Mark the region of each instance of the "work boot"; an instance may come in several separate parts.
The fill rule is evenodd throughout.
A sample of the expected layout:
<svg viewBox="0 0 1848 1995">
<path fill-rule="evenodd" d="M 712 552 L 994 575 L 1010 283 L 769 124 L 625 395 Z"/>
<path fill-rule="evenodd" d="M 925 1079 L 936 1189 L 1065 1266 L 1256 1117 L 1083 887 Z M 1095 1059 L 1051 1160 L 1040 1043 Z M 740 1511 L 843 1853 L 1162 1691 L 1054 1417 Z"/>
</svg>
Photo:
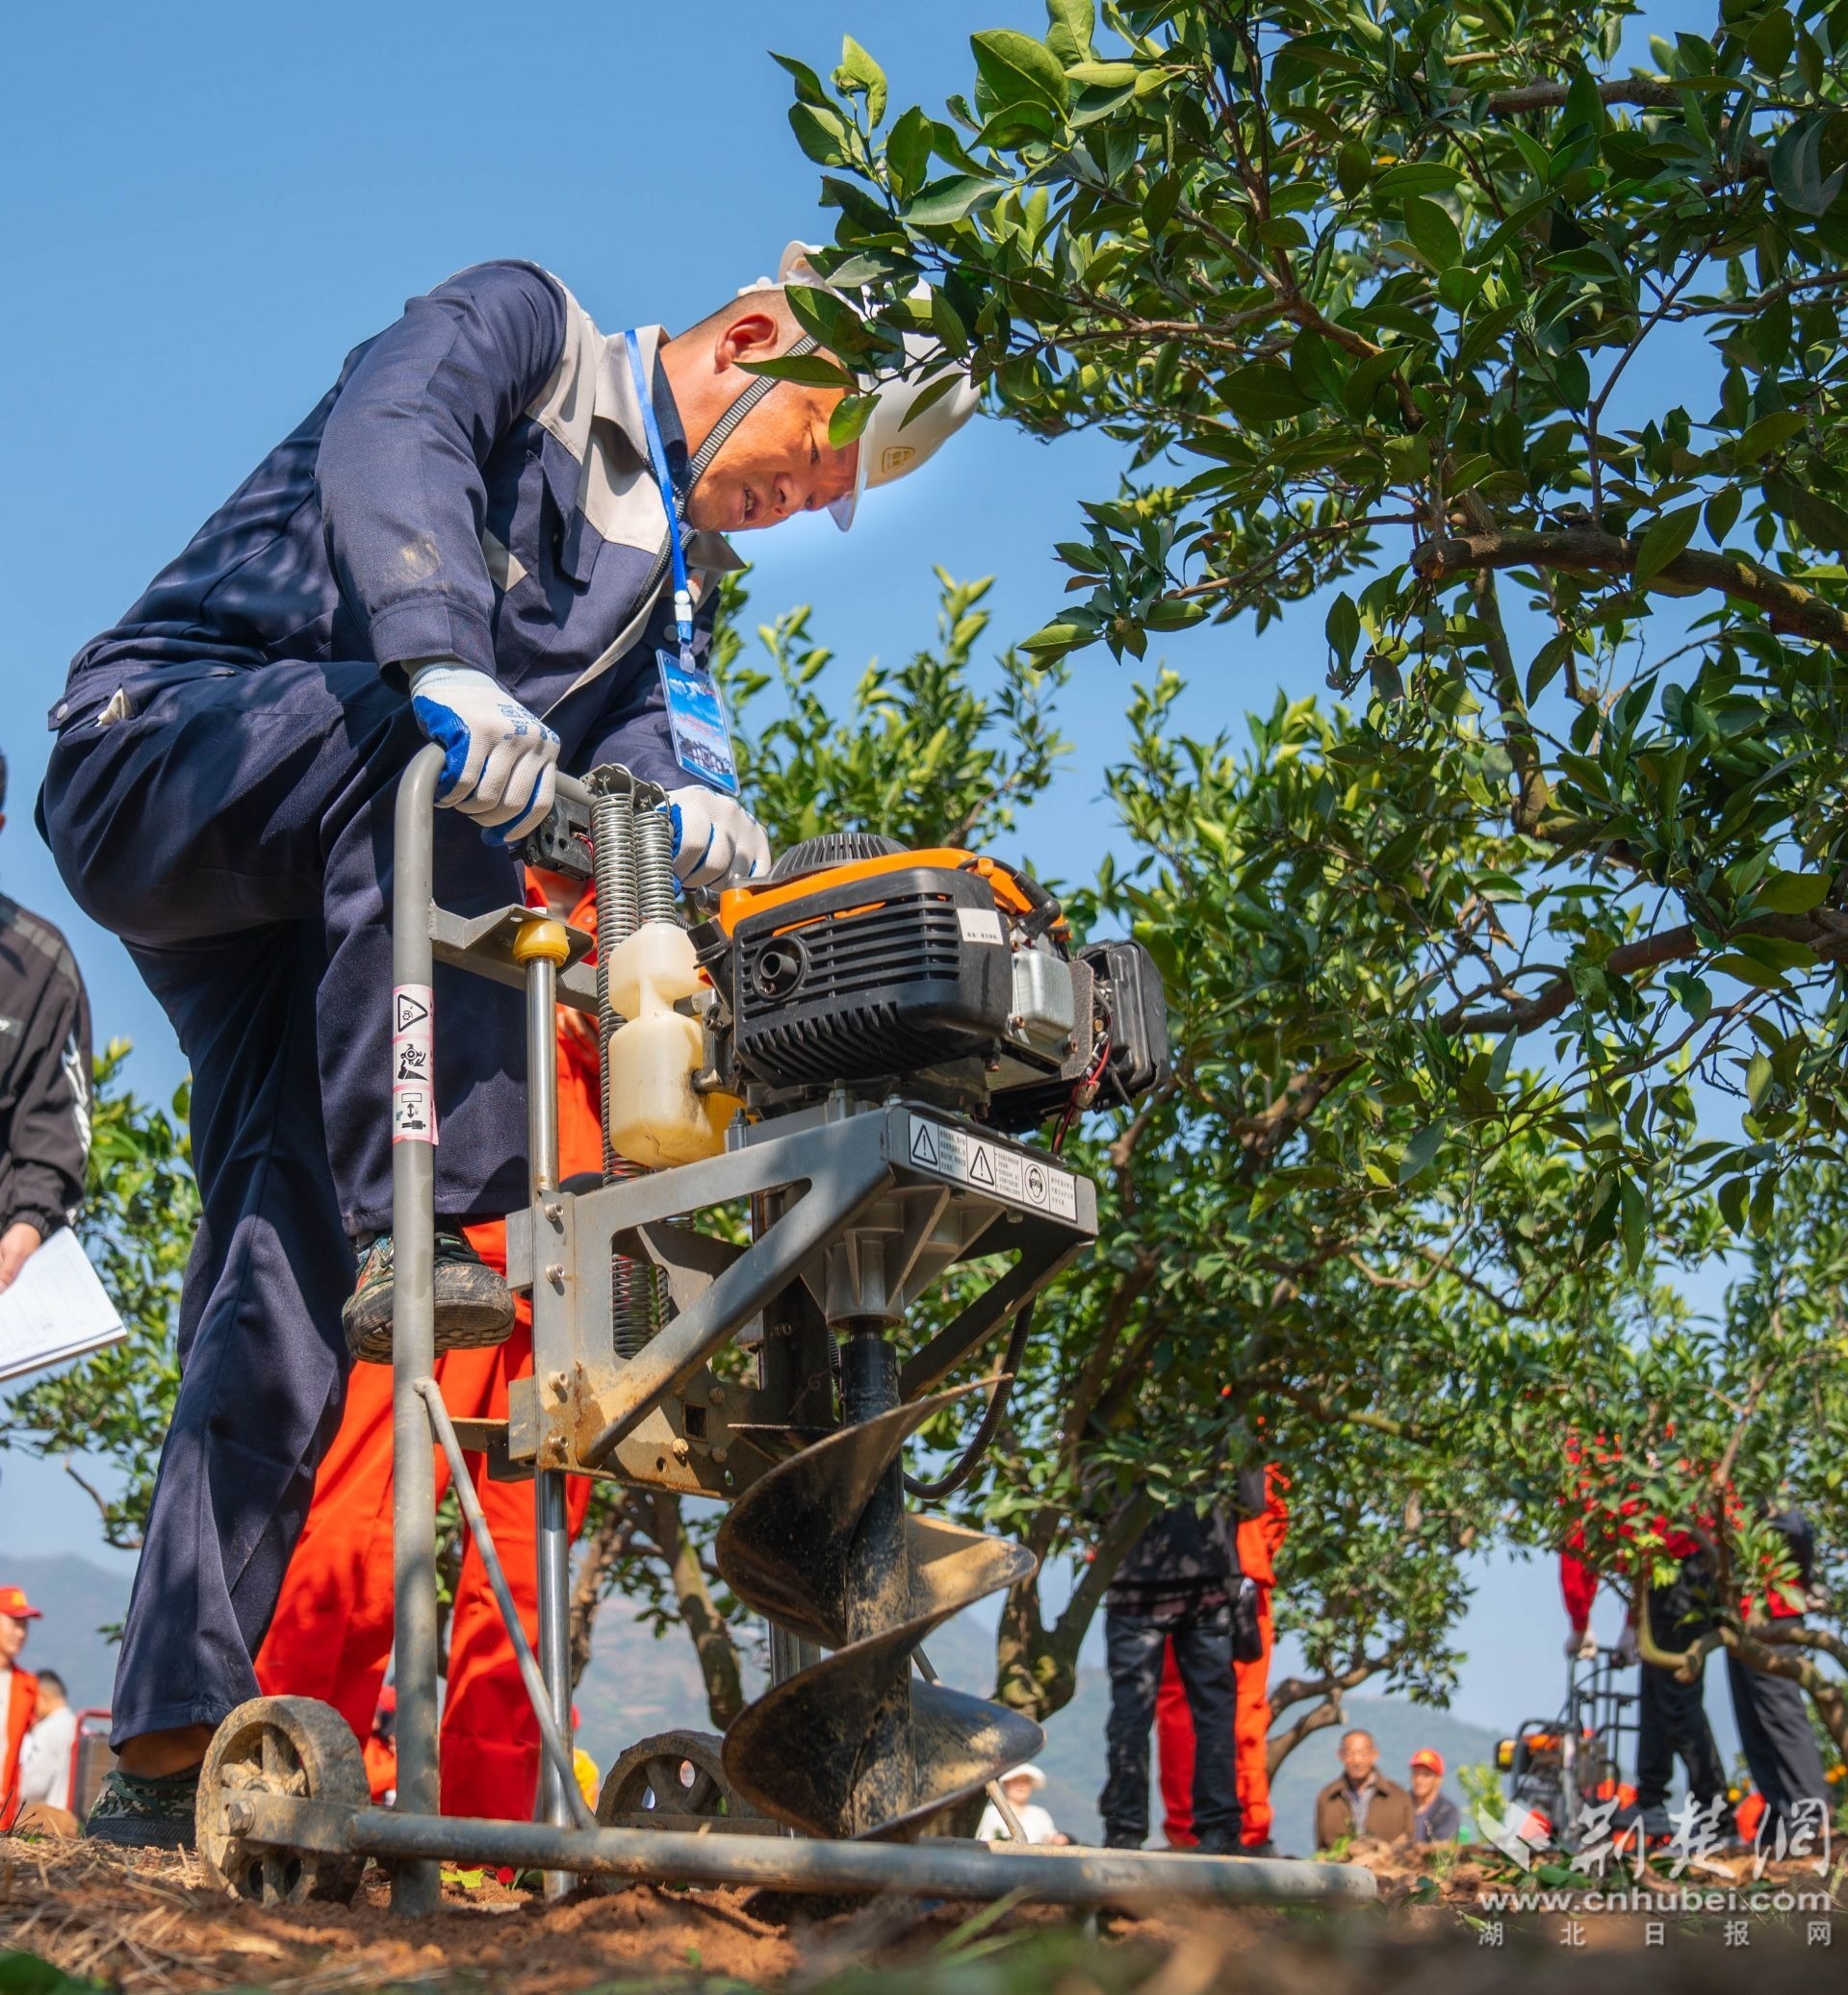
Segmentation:
<svg viewBox="0 0 1848 1995">
<path fill-rule="evenodd" d="M 512 1295 L 503 1277 L 484 1264 L 461 1232 L 438 1228 L 434 1244 L 434 1352 L 497 1345 L 506 1341 L 515 1318 Z M 389 1365 L 393 1359 L 394 1260 L 392 1236 L 382 1233 L 372 1240 L 361 1263 L 354 1292 L 343 1308 L 343 1322 L 349 1350 L 355 1361 Z"/>
<path fill-rule="evenodd" d="M 125 1847 L 190 1850 L 193 1847 L 195 1812 L 201 1766 L 196 1765 L 174 1774 L 155 1777 L 133 1776 L 116 1769 L 108 1773 L 84 1826 L 87 1838 Z"/>
</svg>

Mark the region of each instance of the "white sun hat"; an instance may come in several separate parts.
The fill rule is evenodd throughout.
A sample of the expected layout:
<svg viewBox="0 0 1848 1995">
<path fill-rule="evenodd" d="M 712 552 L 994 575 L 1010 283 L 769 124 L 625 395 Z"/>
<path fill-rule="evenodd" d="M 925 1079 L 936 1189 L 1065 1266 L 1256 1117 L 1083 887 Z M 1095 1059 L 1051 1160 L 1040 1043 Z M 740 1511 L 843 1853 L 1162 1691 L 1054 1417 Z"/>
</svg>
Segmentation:
<svg viewBox="0 0 1848 1995">
<path fill-rule="evenodd" d="M 926 392 L 939 386 L 941 374 L 922 382 L 889 371 L 863 382 L 862 390 L 878 389 L 879 397 L 860 439 L 854 490 L 827 507 L 841 531 L 850 528 L 862 492 L 908 475 L 927 460 L 974 415 L 981 398 L 965 369 L 956 370 L 955 384 L 908 424 L 905 419 Z M 832 291 L 837 289 L 815 271 L 809 260 L 822 246 L 792 241 L 783 248 L 774 284 L 780 287 L 792 283 Z M 929 334 L 910 333 L 902 336 L 908 364 L 913 367 L 941 355 L 941 343 Z M 912 295 L 928 295 L 928 287 L 920 284 Z"/>
<path fill-rule="evenodd" d="M 1047 1778 L 1036 1764 L 1027 1763 L 1013 1768 L 999 1778 L 1004 1785 L 1017 1779 L 1025 1779 L 1037 1790 L 1046 1785 Z"/>
</svg>

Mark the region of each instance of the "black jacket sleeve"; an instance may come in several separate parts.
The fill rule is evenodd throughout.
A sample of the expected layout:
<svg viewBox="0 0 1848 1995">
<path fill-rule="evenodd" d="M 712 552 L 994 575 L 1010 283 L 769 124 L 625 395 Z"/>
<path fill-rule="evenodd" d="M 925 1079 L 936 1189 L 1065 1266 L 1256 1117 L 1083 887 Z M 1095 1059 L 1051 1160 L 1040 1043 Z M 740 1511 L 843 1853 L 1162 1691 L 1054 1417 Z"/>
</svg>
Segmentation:
<svg viewBox="0 0 1848 1995">
<path fill-rule="evenodd" d="M 47 1236 L 73 1215 L 83 1197 L 90 1130 L 90 1025 L 87 994 L 68 949 L 57 931 L 7 904 L 0 908 L 0 1006 L 8 1027 L 0 1050 L 0 1230 L 24 1220 Z"/>
</svg>

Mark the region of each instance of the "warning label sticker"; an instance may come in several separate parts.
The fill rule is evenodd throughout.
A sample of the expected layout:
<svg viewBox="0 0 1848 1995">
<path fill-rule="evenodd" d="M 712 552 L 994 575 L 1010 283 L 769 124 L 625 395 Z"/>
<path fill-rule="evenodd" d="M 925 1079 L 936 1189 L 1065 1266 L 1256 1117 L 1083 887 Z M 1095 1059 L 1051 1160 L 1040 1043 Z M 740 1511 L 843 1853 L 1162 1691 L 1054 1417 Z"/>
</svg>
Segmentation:
<svg viewBox="0 0 1848 1995">
<path fill-rule="evenodd" d="M 438 1140 L 435 1116 L 432 1033 L 432 991 L 426 985 L 397 985 L 393 993 L 392 1076 L 392 1141 L 421 1141 L 434 1144 Z"/>
<path fill-rule="evenodd" d="M 960 1128 L 929 1121 L 913 1114 L 909 1117 L 909 1156 L 914 1166 L 969 1186 L 1003 1200 L 1068 1220 L 1077 1218 L 1076 1181 L 1072 1174 L 1046 1161 Z"/>
</svg>

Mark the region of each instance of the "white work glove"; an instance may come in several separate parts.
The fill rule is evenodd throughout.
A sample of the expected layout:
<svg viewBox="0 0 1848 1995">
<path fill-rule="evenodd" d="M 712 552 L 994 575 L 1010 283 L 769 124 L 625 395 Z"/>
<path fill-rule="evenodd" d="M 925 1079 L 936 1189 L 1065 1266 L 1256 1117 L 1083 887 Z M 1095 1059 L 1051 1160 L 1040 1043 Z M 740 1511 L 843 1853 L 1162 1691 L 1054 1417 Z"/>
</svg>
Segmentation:
<svg viewBox="0 0 1848 1995">
<path fill-rule="evenodd" d="M 1617 1667 L 1628 1668 L 1635 1666 L 1641 1659 L 1636 1626 L 1627 1623 L 1613 1652 Z"/>
<path fill-rule="evenodd" d="M 437 803 L 462 811 L 505 843 L 519 842 L 542 823 L 552 806 L 559 738 L 487 673 L 454 664 L 435 663 L 414 668 L 411 678 L 412 709 L 426 737 L 447 751 Z"/>
<path fill-rule="evenodd" d="M 669 793 L 665 809 L 674 831 L 673 870 L 683 886 L 733 885 L 767 874 L 772 859 L 766 832 L 736 800 L 703 785 L 692 785 Z"/>
<path fill-rule="evenodd" d="M 1569 1660 L 1587 1662 L 1594 1661 L 1598 1653 L 1598 1643 L 1588 1624 L 1586 1629 L 1570 1631 L 1566 1639 L 1564 1652 Z"/>
</svg>

